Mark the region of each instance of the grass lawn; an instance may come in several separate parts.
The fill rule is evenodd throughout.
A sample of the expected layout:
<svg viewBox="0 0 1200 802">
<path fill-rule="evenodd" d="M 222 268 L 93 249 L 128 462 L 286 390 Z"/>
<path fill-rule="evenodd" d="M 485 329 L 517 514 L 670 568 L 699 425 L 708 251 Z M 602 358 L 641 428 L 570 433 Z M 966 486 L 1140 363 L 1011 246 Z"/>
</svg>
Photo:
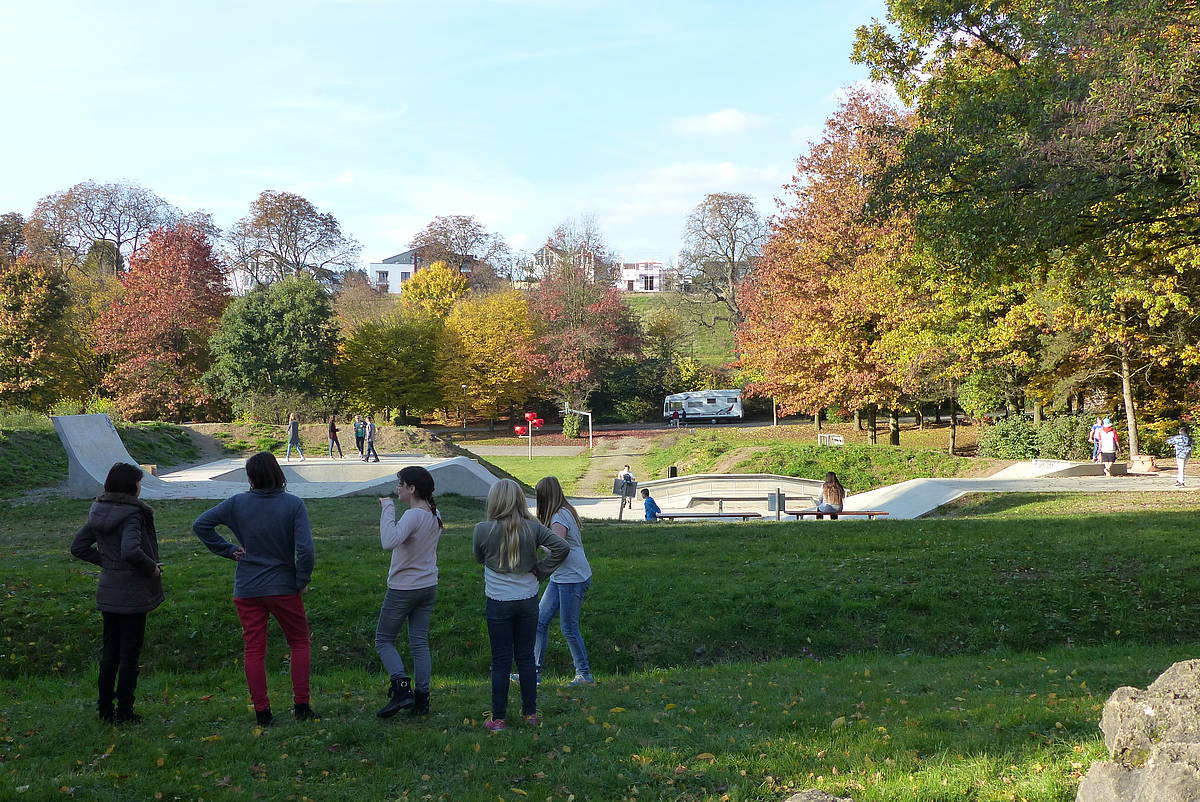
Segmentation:
<svg viewBox="0 0 1200 802">
<path fill-rule="evenodd" d="M 0 583 L 0 797 L 118 799 L 468 799 L 779 800 L 792 791 L 815 786 L 859 800 L 1070 800 L 1086 766 L 1103 754 L 1098 722 L 1101 703 L 1120 684 L 1144 685 L 1173 661 L 1192 656 L 1200 620 L 1200 573 L 1193 540 L 1200 498 L 1167 492 L 1114 503 L 1114 494 L 974 498 L 960 501 L 945 520 L 814 523 L 660 524 L 585 522 L 584 537 L 595 573 L 582 624 L 600 686 L 580 690 L 561 688 L 571 669 L 561 635 L 553 631 L 540 703 L 545 725 L 489 736 L 480 726 L 489 704 L 480 569 L 470 558 L 469 534 L 481 505 L 451 496 L 439 500 L 448 524 L 439 552 L 441 575 L 433 627 L 434 715 L 422 722 L 374 719 L 384 689 L 371 639 L 388 563 L 376 540 L 377 505 L 371 498 L 309 501 L 319 557 L 308 604 L 314 629 L 316 707 L 326 719 L 304 726 L 288 720 L 262 733 L 253 727 L 240 670 L 240 637 L 229 596 L 233 566 L 205 552 L 186 530 L 206 502 L 156 502 L 169 600 L 150 616 L 139 707 L 148 719 L 139 727 L 115 730 L 95 722 L 92 710 L 98 616 L 91 608 L 96 569 L 66 556 L 66 546 L 88 507 L 83 501 L 0 502 L 0 552 L 9 567 Z M 282 640 L 273 635 L 269 666 L 277 710 L 287 709 Z"/>
<path fill-rule="evenodd" d="M 721 304 L 711 303 L 698 308 L 680 300 L 677 293 L 627 293 L 621 296 L 642 321 L 655 309 L 667 307 L 679 312 L 685 318 L 686 330 L 681 349 L 682 355 L 692 358 L 703 364 L 724 365 L 734 358 L 734 346 L 732 330 L 728 321 L 719 321 L 711 326 L 702 325 L 695 317 L 697 312 L 702 310 L 706 320 L 712 321 L 714 315 L 727 315 L 728 311 Z"/>
<path fill-rule="evenodd" d="M 848 444 L 840 447 L 819 446 L 796 431 L 812 427 L 780 427 L 752 428 L 715 427 L 695 429 L 667 447 L 653 450 L 646 455 L 645 463 L 651 475 L 665 476 L 669 465 L 677 465 L 682 473 L 727 472 L 732 473 L 765 473 L 819 479 L 828 471 L 835 471 L 849 492 L 858 492 L 919 477 L 948 477 L 974 474 L 1005 464 L 990 460 L 952 456 L 943 451 L 905 446 Z"/>
<path fill-rule="evenodd" d="M 508 473 L 518 480 L 532 487 L 542 478 L 549 475 L 557 476 L 566 494 L 573 495 L 578 493 L 578 483 L 588 468 L 590 457 L 585 455 L 575 456 L 536 456 L 531 459 L 527 457 L 489 455 L 481 458 Z"/>
</svg>

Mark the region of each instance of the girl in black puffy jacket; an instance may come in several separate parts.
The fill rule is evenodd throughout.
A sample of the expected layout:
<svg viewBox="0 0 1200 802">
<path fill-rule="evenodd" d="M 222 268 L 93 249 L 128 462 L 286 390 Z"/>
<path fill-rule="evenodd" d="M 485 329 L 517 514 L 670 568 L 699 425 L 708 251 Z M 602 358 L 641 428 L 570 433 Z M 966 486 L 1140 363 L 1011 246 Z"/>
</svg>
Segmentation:
<svg viewBox="0 0 1200 802">
<path fill-rule="evenodd" d="M 105 482 L 105 491 L 91 506 L 87 521 L 75 536 L 70 550 L 73 556 L 101 567 L 96 597 L 98 609 L 103 615 L 103 647 L 100 661 L 98 710 L 101 720 L 116 723 L 138 722 L 140 718 L 133 710 L 138 673 L 138 662 L 144 638 L 146 615 L 162 603 L 164 597 L 161 579 L 161 565 L 152 509 L 139 499 L 142 469 L 126 463 L 117 463 L 110 469 Z"/>
</svg>

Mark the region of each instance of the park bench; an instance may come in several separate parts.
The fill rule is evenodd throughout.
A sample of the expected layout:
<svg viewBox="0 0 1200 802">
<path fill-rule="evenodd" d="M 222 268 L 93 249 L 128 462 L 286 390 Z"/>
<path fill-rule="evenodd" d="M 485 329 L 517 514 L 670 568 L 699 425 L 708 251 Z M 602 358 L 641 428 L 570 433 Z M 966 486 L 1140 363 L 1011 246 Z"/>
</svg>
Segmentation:
<svg viewBox="0 0 1200 802">
<path fill-rule="evenodd" d="M 656 517 L 661 520 L 690 519 L 740 519 L 744 521 L 763 518 L 762 514 L 757 512 L 660 512 Z"/>
<path fill-rule="evenodd" d="M 890 513 L 886 511 L 872 510 L 852 510 L 835 513 L 820 512 L 814 509 L 806 510 L 784 510 L 785 515 L 794 516 L 795 520 L 799 520 L 805 517 L 823 518 L 827 516 L 850 517 L 866 517 L 870 520 L 874 520 L 877 516 L 886 516 Z"/>
</svg>

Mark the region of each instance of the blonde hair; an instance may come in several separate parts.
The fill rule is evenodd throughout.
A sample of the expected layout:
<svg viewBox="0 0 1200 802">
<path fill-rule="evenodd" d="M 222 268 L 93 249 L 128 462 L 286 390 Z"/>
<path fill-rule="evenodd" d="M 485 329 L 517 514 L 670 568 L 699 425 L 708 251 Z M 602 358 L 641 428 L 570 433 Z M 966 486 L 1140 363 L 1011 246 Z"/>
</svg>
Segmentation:
<svg viewBox="0 0 1200 802">
<path fill-rule="evenodd" d="M 552 475 L 540 479 L 535 487 L 537 518 L 543 525 L 550 527 L 552 518 L 560 510 L 565 509 L 570 513 L 577 527 L 581 526 L 577 511 L 567 500 L 558 479 Z"/>
<path fill-rule="evenodd" d="M 488 520 L 495 521 L 503 527 L 504 538 L 501 553 L 501 566 L 510 568 L 518 564 L 520 557 L 520 531 L 526 521 L 531 520 L 525 495 L 518 484 L 510 479 L 500 479 L 491 488 L 488 494 L 485 513 Z"/>
</svg>

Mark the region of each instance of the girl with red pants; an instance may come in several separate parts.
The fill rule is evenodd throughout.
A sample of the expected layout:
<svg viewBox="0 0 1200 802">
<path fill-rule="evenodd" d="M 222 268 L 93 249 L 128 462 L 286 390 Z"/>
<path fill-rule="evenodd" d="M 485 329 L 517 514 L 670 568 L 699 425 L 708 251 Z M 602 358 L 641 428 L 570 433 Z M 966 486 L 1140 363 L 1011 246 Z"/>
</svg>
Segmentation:
<svg viewBox="0 0 1200 802">
<path fill-rule="evenodd" d="M 237 561 L 233 599 L 243 631 L 245 673 L 258 724 L 265 727 L 273 723 L 267 687 L 266 656 L 268 619 L 273 616 L 282 628 L 289 647 L 295 718 L 300 721 L 319 718 L 310 705 L 310 678 L 311 646 L 308 622 L 302 598 L 312 574 L 315 552 L 306 508 L 302 500 L 284 491 L 287 482 L 275 457 L 269 452 L 259 452 L 246 461 L 246 471 L 251 489 L 228 499 L 202 514 L 193 524 L 193 531 L 212 553 Z M 228 542 L 215 531 L 219 524 L 231 529 L 239 545 Z"/>
</svg>

